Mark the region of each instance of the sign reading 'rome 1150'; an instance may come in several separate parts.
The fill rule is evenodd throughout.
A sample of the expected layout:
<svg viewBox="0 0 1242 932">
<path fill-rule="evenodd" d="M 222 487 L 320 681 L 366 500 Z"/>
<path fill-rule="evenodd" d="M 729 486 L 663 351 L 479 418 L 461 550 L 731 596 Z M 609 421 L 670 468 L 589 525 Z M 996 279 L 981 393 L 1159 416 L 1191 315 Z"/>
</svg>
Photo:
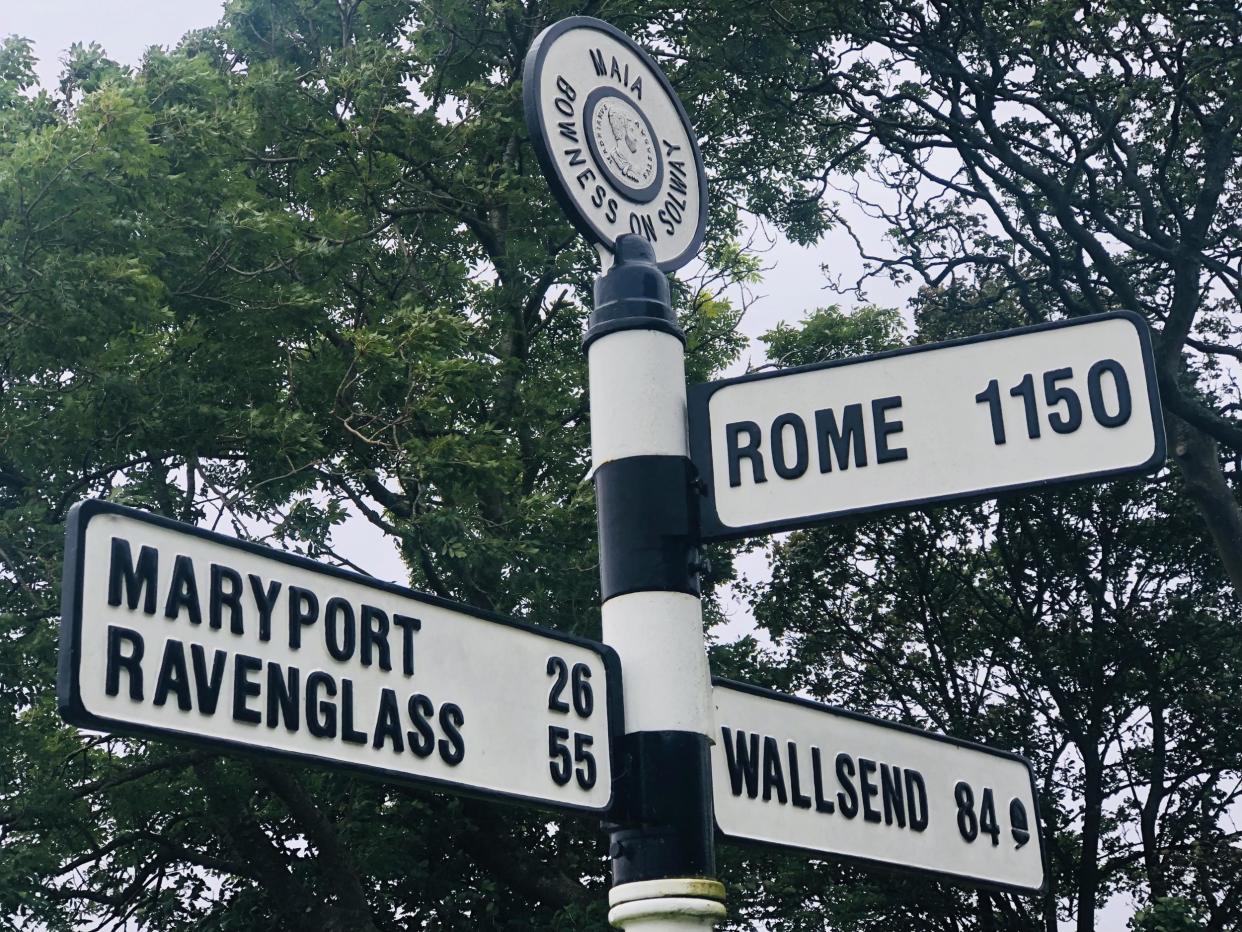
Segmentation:
<svg viewBox="0 0 1242 932">
<path fill-rule="evenodd" d="M 532 627 L 292 555 L 101 501 L 88 500 L 75 507 L 68 522 L 58 696 L 63 717 L 86 728 L 174 738 L 325 763 L 392 780 L 437 784 L 449 789 L 575 810 L 607 811 L 612 799 L 612 741 L 619 730 L 619 670 L 615 654 L 603 645 Z"/>
<path fill-rule="evenodd" d="M 719 539 L 812 525 L 843 515 L 994 495 L 1006 491 L 1152 471 L 1165 462 L 1165 439 L 1147 324 L 1135 314 L 1119 312 L 698 385 L 690 390 L 689 407 L 692 458 L 707 486 L 701 527 L 704 539 Z"/>
</svg>

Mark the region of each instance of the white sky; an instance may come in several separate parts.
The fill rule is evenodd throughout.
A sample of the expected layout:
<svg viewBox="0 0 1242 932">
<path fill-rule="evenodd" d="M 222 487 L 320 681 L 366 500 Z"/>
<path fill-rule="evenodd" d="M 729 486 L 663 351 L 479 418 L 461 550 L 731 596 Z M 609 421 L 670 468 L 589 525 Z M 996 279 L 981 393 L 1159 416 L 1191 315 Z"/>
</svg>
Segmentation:
<svg viewBox="0 0 1242 932">
<path fill-rule="evenodd" d="M 0 35 L 17 34 L 33 40 L 42 86 L 55 89 L 65 52 L 73 42 L 98 42 L 114 60 L 136 66 L 150 45 L 173 46 L 185 32 L 213 24 L 219 18 L 223 0 L 0 0 Z M 755 288 L 756 298 L 741 329 L 753 339 L 781 320 L 796 321 L 809 309 L 834 303 L 850 306 L 852 299 L 839 297 L 826 289 L 821 264 L 850 284 L 858 276 L 861 264 L 852 241 L 842 232 L 837 231 L 810 249 L 799 248 L 779 238 L 763 262 L 770 267 L 763 283 Z M 377 577 L 405 584 L 408 580 L 402 563 L 364 519 L 357 518 L 334 536 L 341 552 Z M 1134 907 L 1119 897 L 1097 916 L 1098 932 L 1123 932 Z M 913 290 L 874 282 L 867 296 L 873 302 L 902 308 Z M 854 219 L 863 236 L 877 238 L 867 245 L 877 253 L 884 226 L 860 215 Z M 753 627 L 749 614 L 740 611 L 728 634 L 741 635 Z M 742 567 L 751 576 L 763 575 L 765 567 L 761 556 L 748 557 Z M 753 365 L 764 361 L 758 345 L 745 355 Z"/>
</svg>

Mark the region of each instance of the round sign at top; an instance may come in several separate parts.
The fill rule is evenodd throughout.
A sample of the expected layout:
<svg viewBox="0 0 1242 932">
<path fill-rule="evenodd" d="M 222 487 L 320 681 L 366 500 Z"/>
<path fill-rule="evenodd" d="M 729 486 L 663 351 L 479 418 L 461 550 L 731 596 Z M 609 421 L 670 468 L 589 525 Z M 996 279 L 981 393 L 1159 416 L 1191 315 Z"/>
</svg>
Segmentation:
<svg viewBox="0 0 1242 932">
<path fill-rule="evenodd" d="M 658 266 L 668 272 L 680 267 L 696 255 L 703 241 L 706 217 L 706 182 L 701 157 L 688 117 L 665 75 L 645 51 L 615 27 L 591 17 L 572 17 L 557 22 L 540 33 L 532 45 L 524 65 L 524 103 L 526 120 L 542 167 L 557 198 L 576 227 L 591 240 L 612 252 L 618 237 L 629 232 L 643 236 L 653 247 Z"/>
</svg>

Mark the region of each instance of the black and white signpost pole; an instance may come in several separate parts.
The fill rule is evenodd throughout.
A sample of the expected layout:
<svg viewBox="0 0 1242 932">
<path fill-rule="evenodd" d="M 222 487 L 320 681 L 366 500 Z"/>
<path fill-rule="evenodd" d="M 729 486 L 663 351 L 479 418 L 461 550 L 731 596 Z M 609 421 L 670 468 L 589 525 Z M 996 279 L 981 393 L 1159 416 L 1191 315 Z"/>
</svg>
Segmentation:
<svg viewBox="0 0 1242 932">
<path fill-rule="evenodd" d="M 713 729 L 709 672 L 704 646 L 692 523 L 691 473 L 685 436 L 684 339 L 672 316 L 667 283 L 645 238 L 625 235 L 619 242 L 614 266 L 596 282 L 595 309 L 586 339 L 590 372 L 594 476 L 598 508 L 604 641 L 619 652 L 626 677 L 623 771 L 611 848 L 614 887 L 610 895 L 611 921 L 625 929 L 662 930 L 672 921 L 708 929 L 724 914 L 722 886 L 715 881 L 709 735 Z"/>
<path fill-rule="evenodd" d="M 604 641 L 619 653 L 625 678 L 621 777 L 610 826 L 613 887 L 610 893 L 610 923 L 630 932 L 710 929 L 725 916 L 723 887 L 715 878 L 710 758 L 713 710 L 699 596 L 696 501 L 687 439 L 684 337 L 673 315 L 666 273 L 688 262 L 701 246 L 706 208 L 704 172 L 689 121 L 669 83 L 653 61 L 625 35 L 599 20 L 577 17 L 550 26 L 533 43 L 525 68 L 526 117 L 545 173 L 570 218 L 599 248 L 608 270 L 596 281 L 593 312 L 584 342 L 589 364 L 593 470 L 598 508 Z"/>
</svg>

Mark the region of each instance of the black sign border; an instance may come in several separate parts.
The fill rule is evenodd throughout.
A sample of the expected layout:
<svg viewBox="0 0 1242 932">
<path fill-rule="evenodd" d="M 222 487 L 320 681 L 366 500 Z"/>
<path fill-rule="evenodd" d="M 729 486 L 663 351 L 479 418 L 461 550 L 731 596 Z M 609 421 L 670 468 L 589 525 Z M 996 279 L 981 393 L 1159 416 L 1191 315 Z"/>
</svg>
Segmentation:
<svg viewBox="0 0 1242 932">
<path fill-rule="evenodd" d="M 537 808 L 597 815 L 607 814 L 616 802 L 616 787 L 621 769 L 624 730 L 620 657 L 610 646 L 588 639 L 540 627 L 308 559 L 303 556 L 235 538 L 100 499 L 85 499 L 74 505 L 67 516 L 65 557 L 62 581 L 62 612 L 56 688 L 58 710 L 63 719 L 72 725 L 103 732 L 201 745 L 249 757 L 276 758 L 299 764 L 311 764 L 372 779 L 487 800 L 497 800 Z M 86 529 L 91 519 L 104 514 L 118 515 L 349 582 L 591 650 L 600 656 L 609 681 L 605 693 L 611 775 L 609 800 L 604 807 L 587 806 L 463 785 L 437 777 L 424 777 L 380 767 L 372 767 L 308 753 L 264 748 L 243 742 L 116 720 L 90 713 L 82 703 L 80 692 L 82 605 Z"/>
<path fill-rule="evenodd" d="M 657 78 L 661 87 L 671 100 L 681 120 L 691 147 L 699 192 L 699 208 L 694 236 L 684 251 L 675 257 L 656 263 L 662 271 L 671 272 L 683 266 L 698 254 L 705 239 L 708 196 L 705 168 L 693 126 L 681 101 L 665 74 L 648 53 L 623 32 L 607 22 L 588 16 L 571 16 L 548 26 L 534 40 L 524 61 L 522 94 L 525 122 L 541 168 L 557 201 L 571 222 L 586 238 L 612 252 L 616 244 L 582 212 L 559 172 L 549 143 L 550 132 L 541 112 L 539 89 L 544 60 L 553 42 L 565 32 L 578 28 L 593 29 L 607 34 L 629 48 Z M 633 203 L 639 203 L 620 192 L 622 198 Z"/>
<path fill-rule="evenodd" d="M 883 719 L 863 713 L 795 696 L 780 693 L 770 689 L 724 678 L 712 677 L 712 685 L 782 702 L 849 719 L 938 741 L 946 744 L 1016 761 L 1025 766 L 1029 777 L 1034 809 L 1034 834 L 1038 840 L 1042 872 L 1042 884 L 1037 888 L 1006 884 L 969 875 L 901 865 L 870 858 L 775 842 L 731 836 L 716 824 L 717 834 L 733 843 L 763 849 L 777 848 L 783 850 L 812 854 L 818 859 L 846 862 L 905 876 L 928 877 L 955 884 L 996 891 L 1039 897 L 1046 897 L 1050 890 L 1050 863 L 1044 837 L 1039 795 L 1033 768 L 1029 760 L 1021 754 Z M 713 726 L 718 729 L 721 725 L 717 720 Z"/>
<path fill-rule="evenodd" d="M 758 373 L 690 386 L 688 390 L 688 416 L 691 459 L 703 484 L 700 502 L 700 528 L 702 541 L 724 541 L 816 526 L 835 519 L 864 514 L 910 510 L 937 504 L 986 500 L 1002 493 L 1044 489 L 1066 484 L 1083 483 L 1154 471 L 1164 464 L 1167 456 L 1166 432 L 1161 407 L 1149 326 L 1141 316 L 1131 311 L 1115 311 L 960 338 L 942 342 L 903 347 L 879 353 Z M 781 377 L 792 374 L 836 368 L 878 360 L 1100 322 L 1107 320 L 1125 320 L 1135 326 L 1139 339 L 1155 439 L 1154 453 L 1143 463 L 1133 466 L 1072 475 L 1059 478 L 992 487 L 971 491 L 846 509 L 737 527 L 724 524 L 717 514 L 710 433 L 709 402 L 712 395 L 726 386 Z"/>
</svg>

